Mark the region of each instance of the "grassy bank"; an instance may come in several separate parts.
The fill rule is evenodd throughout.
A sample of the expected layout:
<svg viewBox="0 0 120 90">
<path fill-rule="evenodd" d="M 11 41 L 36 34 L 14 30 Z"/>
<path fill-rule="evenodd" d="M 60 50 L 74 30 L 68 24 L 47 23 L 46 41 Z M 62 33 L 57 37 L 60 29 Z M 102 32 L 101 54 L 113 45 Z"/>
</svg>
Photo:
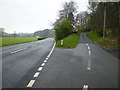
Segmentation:
<svg viewBox="0 0 120 90">
<path fill-rule="evenodd" d="M 25 43 L 29 42 L 36 41 L 39 39 L 35 37 L 2 37 L 4 38 L 0 38 L 1 42 L 0 43 L 0 47 L 3 46 L 1 47 L 5 46 L 8 46 L 18 44 Z"/>
<path fill-rule="evenodd" d="M 92 31 L 87 34 L 87 35 L 91 40 L 102 44 L 114 46 L 116 47 L 120 47 L 120 44 L 115 43 L 107 41 L 104 41 L 102 37 L 99 36 L 96 32 Z"/>
<path fill-rule="evenodd" d="M 63 45 L 61 45 L 61 40 L 56 41 L 56 47 L 63 48 L 73 48 L 77 46 L 79 41 L 80 35 L 80 33 L 78 34 L 79 33 L 70 35 L 67 37 L 63 39 Z"/>
</svg>

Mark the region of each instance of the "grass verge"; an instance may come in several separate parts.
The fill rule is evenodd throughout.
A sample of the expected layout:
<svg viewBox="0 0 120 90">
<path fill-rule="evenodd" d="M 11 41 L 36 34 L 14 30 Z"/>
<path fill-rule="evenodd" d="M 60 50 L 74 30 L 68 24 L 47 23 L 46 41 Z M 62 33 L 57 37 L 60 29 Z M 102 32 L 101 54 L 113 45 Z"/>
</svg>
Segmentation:
<svg viewBox="0 0 120 90">
<path fill-rule="evenodd" d="M 103 38 L 98 35 L 95 31 L 90 31 L 92 32 L 88 32 L 87 36 L 89 36 L 87 37 L 91 39 L 91 40 L 102 44 L 109 45 L 117 47 L 120 47 L 120 44 L 115 43 L 107 41 L 104 41 Z"/>
<path fill-rule="evenodd" d="M 29 42 L 36 41 L 39 39 L 35 37 L 3 37 L 1 38 L 0 39 L 0 47 L 8 46 L 18 44 L 25 43 Z"/>
<path fill-rule="evenodd" d="M 67 37 L 63 39 L 63 45 L 61 45 L 61 40 L 57 40 L 56 43 L 56 47 L 63 48 L 73 48 L 77 46 L 79 41 L 80 35 L 80 33 L 76 33 L 78 34 L 74 34 L 70 35 Z"/>
</svg>

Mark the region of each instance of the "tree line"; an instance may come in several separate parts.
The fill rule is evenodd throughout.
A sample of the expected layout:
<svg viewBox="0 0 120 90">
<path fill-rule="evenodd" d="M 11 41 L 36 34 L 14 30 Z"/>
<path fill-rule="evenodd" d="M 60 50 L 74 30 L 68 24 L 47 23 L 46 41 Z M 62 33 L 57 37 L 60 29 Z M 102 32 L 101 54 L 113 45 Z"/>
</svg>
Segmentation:
<svg viewBox="0 0 120 90">
<path fill-rule="evenodd" d="M 91 28 L 91 29 L 96 31 L 99 35 L 103 37 L 103 39 L 109 38 L 118 40 L 118 38 L 120 39 L 119 35 L 120 31 L 119 33 L 120 25 L 120 2 L 90 2 L 89 10 L 91 10 L 91 12 L 92 13 L 88 14 L 88 17 L 87 28 Z"/>
<path fill-rule="evenodd" d="M 84 28 L 84 31 L 88 31 L 92 30 L 96 31 L 99 35 L 103 37 L 103 39 L 107 38 L 111 38 L 116 39 L 120 38 L 118 34 L 119 34 L 120 24 L 120 2 L 102 2 L 102 0 L 95 1 L 97 2 L 89 2 L 88 11 L 85 11 L 78 13 L 77 8 L 78 8 L 76 3 L 72 1 L 70 2 L 65 2 L 63 6 L 63 10 L 60 10 L 59 13 L 59 17 L 54 24 L 55 33 L 56 37 L 56 40 L 59 40 L 73 33 L 73 32 L 77 32 L 80 28 Z"/>
</svg>

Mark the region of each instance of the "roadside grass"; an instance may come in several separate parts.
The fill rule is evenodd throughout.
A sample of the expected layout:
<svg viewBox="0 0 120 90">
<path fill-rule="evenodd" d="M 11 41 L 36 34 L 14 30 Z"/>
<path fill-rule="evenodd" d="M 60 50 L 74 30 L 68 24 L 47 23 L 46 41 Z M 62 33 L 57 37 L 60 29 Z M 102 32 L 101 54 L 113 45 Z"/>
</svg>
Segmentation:
<svg viewBox="0 0 120 90">
<path fill-rule="evenodd" d="M 2 38 L 0 36 L 0 48 L 2 45 Z"/>
<path fill-rule="evenodd" d="M 120 47 L 120 44 L 115 43 L 107 41 L 104 41 L 103 38 L 98 35 L 95 31 L 90 31 L 92 32 L 88 32 L 87 36 L 89 36 L 87 37 L 91 39 L 91 40 L 102 44 L 109 45 L 117 47 Z"/>
<path fill-rule="evenodd" d="M 39 39 L 35 37 L 3 37 L 1 38 L 0 39 L 0 47 L 8 46 L 18 44 L 25 43 L 29 42 L 36 41 Z"/>
<path fill-rule="evenodd" d="M 73 48 L 77 46 L 79 41 L 80 35 L 80 33 L 76 33 L 78 34 L 74 34 L 70 35 L 67 37 L 63 39 L 63 45 L 61 45 L 61 40 L 57 40 L 56 43 L 56 47 L 63 48 Z"/>
</svg>

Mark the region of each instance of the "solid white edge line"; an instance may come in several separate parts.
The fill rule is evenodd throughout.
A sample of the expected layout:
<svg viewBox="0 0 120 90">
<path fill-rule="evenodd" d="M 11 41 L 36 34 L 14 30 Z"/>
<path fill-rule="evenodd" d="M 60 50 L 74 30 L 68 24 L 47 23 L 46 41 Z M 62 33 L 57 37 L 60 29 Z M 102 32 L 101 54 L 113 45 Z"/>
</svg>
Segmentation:
<svg viewBox="0 0 120 90">
<path fill-rule="evenodd" d="M 53 51 L 56 44 L 55 42 L 51 50 L 46 59 L 50 57 Z"/>
<path fill-rule="evenodd" d="M 32 87 L 35 82 L 35 80 L 31 80 L 28 84 L 27 87 Z"/>
<path fill-rule="evenodd" d="M 48 58 L 49 58 L 51 54 L 49 53 L 47 57 Z"/>
<path fill-rule="evenodd" d="M 39 67 L 38 70 L 39 71 L 41 71 L 43 67 Z"/>
<path fill-rule="evenodd" d="M 84 85 L 83 88 L 83 90 L 88 90 L 88 85 Z"/>
<path fill-rule="evenodd" d="M 38 77 L 40 73 L 41 72 L 36 72 L 33 77 Z"/>
</svg>

